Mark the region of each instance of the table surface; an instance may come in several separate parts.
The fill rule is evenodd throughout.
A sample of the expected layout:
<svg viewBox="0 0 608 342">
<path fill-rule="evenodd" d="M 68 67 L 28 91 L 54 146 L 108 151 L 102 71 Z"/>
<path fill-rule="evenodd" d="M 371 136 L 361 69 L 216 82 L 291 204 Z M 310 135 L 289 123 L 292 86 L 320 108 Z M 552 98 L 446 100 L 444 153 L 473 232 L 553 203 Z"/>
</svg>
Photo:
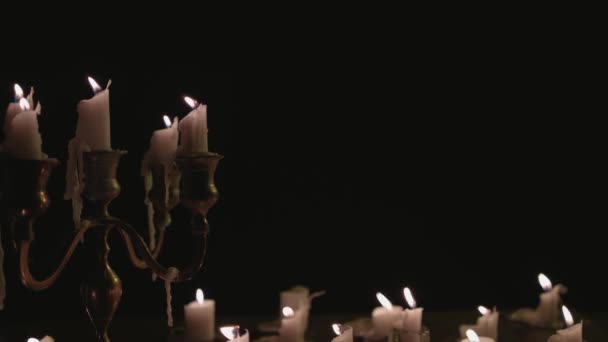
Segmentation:
<svg viewBox="0 0 608 342">
<path fill-rule="evenodd" d="M 27 322 L 12 322 L 5 318 L 0 321 L 0 342 L 9 342 L 26 341 L 26 337 L 32 336 L 40 338 L 46 334 L 54 336 L 57 342 L 68 341 L 95 341 L 92 327 L 88 321 L 76 321 L 54 320 Z M 113 342 L 128 341 L 184 342 L 183 323 L 177 320 L 175 328 L 168 329 L 163 320 L 118 318 L 112 323 L 110 334 Z M 423 322 L 430 329 L 432 342 L 453 342 L 458 340 L 458 325 L 463 324 L 470 324 L 475 322 L 477 315 L 473 312 L 425 312 Z M 499 335 L 498 342 L 544 342 L 553 332 L 549 330 L 533 329 L 509 320 L 507 314 L 501 314 L 499 326 Z M 330 341 L 334 336 L 331 329 L 331 324 L 337 322 L 343 323 L 366 316 L 352 314 L 318 315 L 312 314 L 310 318 L 307 341 Z M 608 313 L 588 313 L 580 316 L 584 321 L 584 339 L 588 342 L 608 342 Z M 218 318 L 218 325 L 231 324 L 238 324 L 245 328 L 249 329 L 254 340 L 265 335 L 257 328 L 261 323 L 270 321 L 273 317 L 262 317 L 247 316 L 231 318 Z M 222 337 L 217 341 L 226 341 Z"/>
</svg>

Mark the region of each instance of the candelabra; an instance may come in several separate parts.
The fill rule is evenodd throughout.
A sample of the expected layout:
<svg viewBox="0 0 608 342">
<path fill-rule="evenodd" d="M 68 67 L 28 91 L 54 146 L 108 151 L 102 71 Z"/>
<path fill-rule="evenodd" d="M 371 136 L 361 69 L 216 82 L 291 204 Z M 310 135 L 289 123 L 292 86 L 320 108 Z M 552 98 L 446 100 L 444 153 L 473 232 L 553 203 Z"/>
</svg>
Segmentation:
<svg viewBox="0 0 608 342">
<path fill-rule="evenodd" d="M 57 268 L 44 280 L 35 279 L 29 268 L 30 245 L 35 238 L 34 226 L 37 218 L 48 210 L 50 202 L 46 189 L 49 176 L 58 163 L 57 159 L 30 160 L 3 158 L 1 170 L 1 185 L 0 200 L 8 222 L 8 231 L 12 244 L 18 249 L 20 279 L 26 287 L 35 291 L 43 290 L 54 284 L 71 258 L 78 243 L 83 240 L 85 250 L 90 252 L 90 266 L 81 287 L 82 301 L 93 324 L 99 341 L 109 341 L 108 328 L 122 296 L 121 280 L 108 263 L 108 233 L 116 229 L 122 237 L 132 264 L 139 269 L 149 269 L 160 278 L 168 281 L 179 282 L 189 280 L 202 267 L 206 251 L 209 226 L 206 218 L 208 211 L 218 200 L 218 192 L 214 182 L 214 174 L 221 155 L 214 153 L 178 156 L 174 165 L 166 173 L 162 164 L 152 168 L 153 186 L 149 194 L 154 210 L 154 225 L 160 228 L 156 245 L 151 251 L 143 239 L 131 225 L 109 214 L 108 204 L 120 194 L 121 188 L 115 175 L 120 159 L 127 152 L 121 151 L 83 152 L 84 187 L 81 195 L 83 200 L 82 225 L 76 231 L 71 244 Z M 164 229 L 171 221 L 170 211 L 180 202 L 193 213 L 190 223 L 194 253 L 192 263 L 179 270 L 173 267 L 167 268 L 156 261 L 164 243 Z"/>
</svg>

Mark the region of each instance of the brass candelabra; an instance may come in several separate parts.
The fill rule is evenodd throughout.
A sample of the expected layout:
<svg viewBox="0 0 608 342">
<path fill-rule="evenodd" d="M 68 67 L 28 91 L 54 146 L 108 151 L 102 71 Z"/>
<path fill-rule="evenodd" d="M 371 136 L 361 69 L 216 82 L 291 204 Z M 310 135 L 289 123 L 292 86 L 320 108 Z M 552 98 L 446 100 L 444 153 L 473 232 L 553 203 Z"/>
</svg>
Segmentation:
<svg viewBox="0 0 608 342">
<path fill-rule="evenodd" d="M 139 269 L 149 269 L 162 279 L 178 282 L 187 281 L 202 268 L 205 255 L 209 228 L 206 217 L 209 210 L 218 200 L 218 192 L 214 182 L 214 174 L 221 155 L 214 153 L 178 156 L 166 178 L 163 165 L 152 168 L 153 186 L 149 194 L 154 210 L 154 226 L 163 228 L 168 226 L 171 221 L 170 211 L 180 202 L 192 212 L 190 224 L 194 254 L 191 264 L 181 268 L 175 274 L 175 268 L 168 268 L 158 263 L 157 258 L 162 248 L 165 236 L 164 229 L 160 230 L 156 246 L 151 251 L 144 240 L 131 225 L 109 214 L 108 204 L 120 194 L 121 187 L 115 176 L 123 151 L 99 151 L 83 153 L 84 179 L 82 225 L 75 233 L 72 242 L 59 265 L 47 278 L 40 280 L 35 278 L 30 271 L 29 262 L 30 246 L 35 237 L 35 223 L 37 218 L 48 210 L 50 202 L 46 189 L 49 176 L 58 163 L 57 159 L 31 160 L 4 158 L 0 171 L 2 189 L 0 193 L 0 199 L 6 220 L 8 236 L 19 254 L 19 277 L 26 287 L 35 291 L 43 290 L 54 284 L 66 266 L 79 242 L 84 240 L 84 249 L 90 252 L 90 267 L 81 287 L 82 301 L 91 320 L 95 327 L 98 341 L 109 341 L 108 328 L 122 296 L 121 280 L 108 263 L 109 246 L 107 236 L 113 230 L 118 231 L 122 237 L 132 264 Z"/>
</svg>

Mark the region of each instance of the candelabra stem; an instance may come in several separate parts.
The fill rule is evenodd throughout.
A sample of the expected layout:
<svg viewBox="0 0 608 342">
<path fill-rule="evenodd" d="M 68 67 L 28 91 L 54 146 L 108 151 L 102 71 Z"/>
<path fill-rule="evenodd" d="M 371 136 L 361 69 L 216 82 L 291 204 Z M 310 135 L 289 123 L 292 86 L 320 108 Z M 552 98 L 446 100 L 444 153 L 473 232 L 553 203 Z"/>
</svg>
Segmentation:
<svg viewBox="0 0 608 342">
<path fill-rule="evenodd" d="M 96 329 L 98 341 L 110 342 L 107 331 L 122 296 L 122 284 L 120 279 L 117 274 L 113 271 L 108 262 L 108 256 L 110 249 L 107 240 L 108 234 L 113 226 L 110 225 L 106 226 L 93 226 L 85 237 L 85 244 L 90 246 L 85 249 L 92 253 L 91 260 L 92 266 L 81 288 L 82 299 L 88 314 Z"/>
</svg>

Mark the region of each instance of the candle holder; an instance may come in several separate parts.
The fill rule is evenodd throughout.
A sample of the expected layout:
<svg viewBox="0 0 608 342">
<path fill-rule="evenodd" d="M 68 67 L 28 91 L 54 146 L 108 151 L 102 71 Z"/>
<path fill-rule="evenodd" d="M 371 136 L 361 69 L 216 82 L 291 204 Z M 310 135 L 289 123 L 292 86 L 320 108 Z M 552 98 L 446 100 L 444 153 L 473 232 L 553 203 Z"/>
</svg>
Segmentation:
<svg viewBox="0 0 608 342">
<path fill-rule="evenodd" d="M 47 278 L 40 280 L 33 276 L 29 267 L 30 246 L 35 237 L 35 223 L 37 218 L 48 210 L 50 202 L 46 189 L 49 176 L 58 163 L 57 159 L 29 160 L 3 158 L 0 172 L 1 182 L 0 203 L 8 222 L 9 238 L 19 254 L 19 276 L 24 286 L 35 291 L 43 290 L 54 284 L 71 258 L 79 242 L 84 241 L 84 251 L 90 263 L 81 287 L 82 301 L 95 328 L 98 341 L 110 341 L 107 331 L 123 294 L 121 281 L 108 262 L 109 251 L 108 235 L 112 230 L 120 233 L 132 264 L 139 269 L 149 269 L 157 276 L 167 281 L 180 282 L 188 280 L 201 269 L 206 252 L 209 227 L 206 217 L 209 210 L 217 201 L 219 194 L 214 182 L 214 174 L 221 155 L 214 153 L 178 156 L 175 165 L 165 179 L 163 167 L 152 169 L 154 184 L 149 195 L 155 211 L 154 225 L 159 228 L 158 242 L 152 252 L 143 239 L 132 226 L 120 219 L 109 215 L 108 206 L 122 191 L 116 176 L 119 161 L 126 151 L 96 151 L 83 153 L 84 186 L 81 196 L 83 200 L 82 226 L 77 229 L 70 245 L 59 265 Z M 156 259 L 162 248 L 165 234 L 163 229 L 171 223 L 170 210 L 180 202 L 193 213 L 190 225 L 194 255 L 192 263 L 178 270 L 174 267 L 168 268 L 158 263 Z"/>
</svg>

